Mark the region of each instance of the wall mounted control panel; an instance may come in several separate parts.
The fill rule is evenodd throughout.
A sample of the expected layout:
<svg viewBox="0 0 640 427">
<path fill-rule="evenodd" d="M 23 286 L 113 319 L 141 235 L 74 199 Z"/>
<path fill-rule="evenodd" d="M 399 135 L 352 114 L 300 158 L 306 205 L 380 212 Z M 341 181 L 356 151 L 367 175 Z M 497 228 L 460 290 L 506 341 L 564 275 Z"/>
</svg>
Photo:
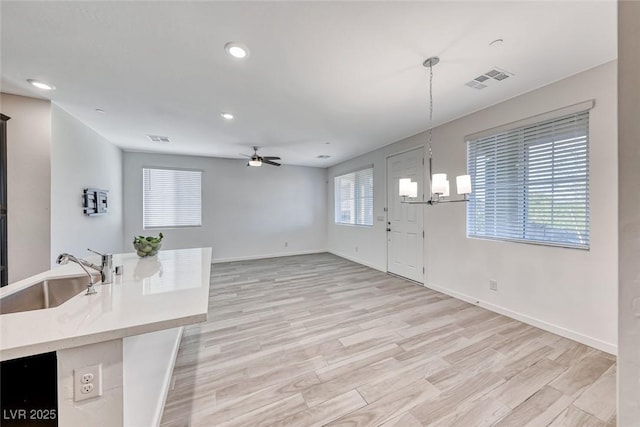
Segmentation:
<svg viewBox="0 0 640 427">
<path fill-rule="evenodd" d="M 83 195 L 83 210 L 85 214 L 89 216 L 102 215 L 108 213 L 108 190 L 103 190 L 91 188 L 85 188 Z"/>
</svg>

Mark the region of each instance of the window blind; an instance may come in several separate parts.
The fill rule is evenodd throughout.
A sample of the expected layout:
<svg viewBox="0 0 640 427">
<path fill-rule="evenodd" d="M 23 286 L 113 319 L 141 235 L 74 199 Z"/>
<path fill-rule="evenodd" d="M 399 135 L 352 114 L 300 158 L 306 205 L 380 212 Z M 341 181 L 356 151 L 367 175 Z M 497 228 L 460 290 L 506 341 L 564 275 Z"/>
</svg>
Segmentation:
<svg viewBox="0 0 640 427">
<path fill-rule="evenodd" d="M 365 169 L 335 177 L 334 180 L 335 204 L 335 223 L 342 224 L 360 225 L 373 226 L 373 168 L 370 167 Z"/>
<path fill-rule="evenodd" d="M 194 170 L 161 169 L 153 168 L 143 168 L 143 229 L 154 228 L 201 226 L 201 186 L 202 172 Z"/>
<path fill-rule="evenodd" d="M 467 205 L 467 236 L 472 237 L 519 241 L 588 249 L 590 240 L 589 229 L 589 164 L 588 141 L 589 111 L 584 111 L 468 141 L 468 171 L 472 178 L 473 192 Z"/>
</svg>

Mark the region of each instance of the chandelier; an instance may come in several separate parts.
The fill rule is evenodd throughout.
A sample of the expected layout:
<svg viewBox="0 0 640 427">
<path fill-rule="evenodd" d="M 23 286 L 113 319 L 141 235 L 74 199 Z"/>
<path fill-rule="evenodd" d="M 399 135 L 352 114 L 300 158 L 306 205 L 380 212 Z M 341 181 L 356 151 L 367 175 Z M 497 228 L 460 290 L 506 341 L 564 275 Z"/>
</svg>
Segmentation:
<svg viewBox="0 0 640 427">
<path fill-rule="evenodd" d="M 401 178 L 399 181 L 399 193 L 402 203 L 415 204 L 425 204 L 434 205 L 439 203 L 462 202 L 468 201 L 467 196 L 472 192 L 470 175 L 460 175 L 456 177 L 456 186 L 458 195 L 463 195 L 462 199 L 449 199 L 450 195 L 450 185 L 446 173 L 433 173 L 432 131 L 433 111 L 433 67 L 439 63 L 439 57 L 430 57 L 423 62 L 423 66 L 429 68 L 429 127 L 428 131 L 429 173 L 429 182 L 430 196 L 427 201 L 422 201 L 414 200 L 417 198 L 418 182 L 412 182 L 410 178 Z"/>
</svg>

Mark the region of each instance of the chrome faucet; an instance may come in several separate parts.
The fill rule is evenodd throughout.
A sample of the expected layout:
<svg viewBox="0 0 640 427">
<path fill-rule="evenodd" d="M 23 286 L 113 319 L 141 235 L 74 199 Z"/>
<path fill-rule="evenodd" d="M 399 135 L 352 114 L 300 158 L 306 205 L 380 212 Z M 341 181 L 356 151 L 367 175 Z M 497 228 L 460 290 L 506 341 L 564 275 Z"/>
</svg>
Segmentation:
<svg viewBox="0 0 640 427">
<path fill-rule="evenodd" d="M 86 294 L 88 295 L 97 293 L 97 292 L 94 286 L 94 276 L 90 274 L 86 268 L 86 266 L 101 273 L 101 280 L 103 284 L 108 284 L 112 283 L 113 277 L 113 258 L 112 254 L 101 254 L 88 248 L 88 250 L 101 256 L 101 266 L 96 265 L 83 259 L 80 259 L 68 253 L 63 253 L 59 255 L 56 261 L 57 263 L 62 265 L 66 264 L 70 261 L 77 263 L 87 274 L 90 280 Z"/>
<path fill-rule="evenodd" d="M 113 263 L 113 254 L 103 254 L 88 248 L 87 250 L 101 256 L 101 267 L 98 268 L 101 274 L 101 279 L 103 284 L 108 284 L 112 283 L 113 279 L 114 270 Z"/>
<path fill-rule="evenodd" d="M 65 265 L 70 261 L 77 263 L 85 272 L 89 277 L 89 284 L 87 290 L 86 295 L 96 294 L 97 292 L 94 286 L 94 276 L 86 269 L 85 265 L 90 267 L 96 269 L 96 266 L 84 260 L 79 259 L 72 255 L 67 253 L 61 253 L 57 258 L 56 263 L 61 265 Z"/>
</svg>

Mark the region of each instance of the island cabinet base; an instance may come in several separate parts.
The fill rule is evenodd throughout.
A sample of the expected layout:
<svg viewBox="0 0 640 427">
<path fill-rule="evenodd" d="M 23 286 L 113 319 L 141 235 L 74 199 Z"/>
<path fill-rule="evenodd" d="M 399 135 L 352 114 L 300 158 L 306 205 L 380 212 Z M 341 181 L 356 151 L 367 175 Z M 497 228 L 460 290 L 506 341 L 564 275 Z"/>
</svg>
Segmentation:
<svg viewBox="0 0 640 427">
<path fill-rule="evenodd" d="M 124 338 L 124 427 L 136 427 L 143 426 L 156 427 L 160 425 L 161 420 L 183 331 L 183 327 L 180 327 L 146 334 Z"/>
<path fill-rule="evenodd" d="M 118 427 L 123 425 L 123 339 L 117 339 L 88 345 L 59 350 L 57 354 L 58 364 L 58 405 L 59 425 L 67 427 L 108 427 Z M 74 373 L 86 367 L 100 365 L 101 396 L 79 401 L 75 398 L 76 386 L 80 380 Z"/>
<path fill-rule="evenodd" d="M 155 427 L 160 423 L 182 334 L 183 328 L 179 327 L 140 335 L 57 351 L 58 404 L 59 425 L 67 427 Z M 101 396 L 79 401 L 74 396 L 78 393 L 75 382 L 80 381 L 76 372 L 88 367 L 100 365 Z"/>
</svg>

